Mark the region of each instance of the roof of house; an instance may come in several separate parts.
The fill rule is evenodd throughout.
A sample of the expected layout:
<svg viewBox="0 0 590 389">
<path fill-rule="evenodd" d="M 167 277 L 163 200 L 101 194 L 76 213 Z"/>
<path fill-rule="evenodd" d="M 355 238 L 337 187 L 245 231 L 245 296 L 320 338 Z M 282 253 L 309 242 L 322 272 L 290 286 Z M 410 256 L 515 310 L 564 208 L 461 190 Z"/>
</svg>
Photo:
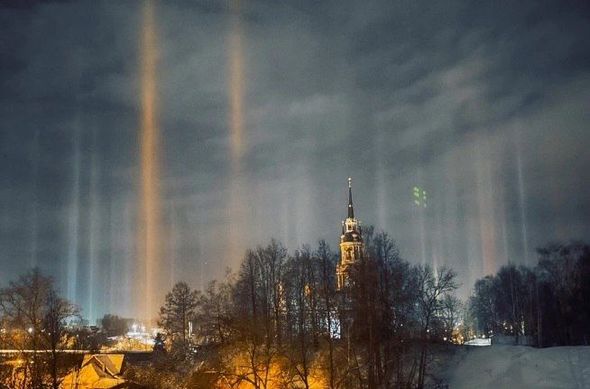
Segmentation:
<svg viewBox="0 0 590 389">
<path fill-rule="evenodd" d="M 127 381 L 121 376 L 122 371 L 124 367 L 125 354 L 96 354 L 92 355 L 85 355 L 83 361 L 79 370 L 76 370 L 67 375 L 62 382 L 61 387 L 65 389 L 84 387 L 88 387 L 100 389 L 113 389 L 120 388 L 126 385 Z"/>
</svg>

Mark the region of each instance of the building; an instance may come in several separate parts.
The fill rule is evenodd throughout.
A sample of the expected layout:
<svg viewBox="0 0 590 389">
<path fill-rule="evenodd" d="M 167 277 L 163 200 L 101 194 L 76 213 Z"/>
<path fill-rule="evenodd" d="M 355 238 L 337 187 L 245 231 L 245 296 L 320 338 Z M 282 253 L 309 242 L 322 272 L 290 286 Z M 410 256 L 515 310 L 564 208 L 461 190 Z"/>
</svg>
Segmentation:
<svg viewBox="0 0 590 389">
<path fill-rule="evenodd" d="M 363 258 L 364 252 L 364 245 L 362 237 L 362 232 L 360 222 L 355 218 L 353 204 L 351 178 L 348 178 L 348 183 L 349 195 L 347 217 L 342 223 L 342 233 L 340 239 L 340 259 L 336 269 L 337 281 L 337 287 L 339 291 L 349 286 L 350 272 L 353 266 Z"/>
<path fill-rule="evenodd" d="M 88 389 L 92 388 L 111 389 L 126 389 L 137 388 L 138 386 L 126 380 L 122 375 L 125 368 L 125 355 L 121 354 L 98 354 L 90 355 L 85 355 L 80 368 L 72 372 L 65 377 L 61 383 L 60 388 L 65 389 Z"/>
</svg>

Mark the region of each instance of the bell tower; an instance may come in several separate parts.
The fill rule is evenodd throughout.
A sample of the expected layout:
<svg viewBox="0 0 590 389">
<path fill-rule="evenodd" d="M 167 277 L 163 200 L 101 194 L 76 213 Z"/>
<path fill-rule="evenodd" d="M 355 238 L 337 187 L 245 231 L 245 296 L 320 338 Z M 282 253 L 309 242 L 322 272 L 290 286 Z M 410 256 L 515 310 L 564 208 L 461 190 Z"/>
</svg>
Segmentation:
<svg viewBox="0 0 590 389">
<path fill-rule="evenodd" d="M 345 288 L 349 283 L 349 273 L 352 266 L 363 258 L 364 244 L 362 238 L 362 233 L 359 221 L 355 218 L 354 213 L 352 194 L 352 180 L 349 176 L 348 181 L 349 196 L 347 217 L 342 223 L 342 233 L 340 239 L 340 260 L 337 267 L 337 286 L 338 290 Z"/>
</svg>

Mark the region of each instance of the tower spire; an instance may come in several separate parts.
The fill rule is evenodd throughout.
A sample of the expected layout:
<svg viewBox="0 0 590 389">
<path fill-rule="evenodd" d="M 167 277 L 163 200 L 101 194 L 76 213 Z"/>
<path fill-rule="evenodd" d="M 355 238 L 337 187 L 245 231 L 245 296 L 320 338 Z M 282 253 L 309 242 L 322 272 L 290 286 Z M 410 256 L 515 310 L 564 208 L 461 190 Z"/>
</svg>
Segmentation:
<svg viewBox="0 0 590 389">
<path fill-rule="evenodd" d="M 337 287 L 339 291 L 349 283 L 349 273 L 352 266 L 363 258 L 364 245 L 359 221 L 355 218 L 353 205 L 352 190 L 352 180 L 349 176 L 348 181 L 349 196 L 347 217 L 343 222 L 342 234 L 340 238 L 340 260 L 337 269 Z"/>
<path fill-rule="evenodd" d="M 348 211 L 348 218 L 354 218 L 354 213 L 352 195 L 352 180 L 350 176 L 348 179 L 349 194 Z"/>
</svg>

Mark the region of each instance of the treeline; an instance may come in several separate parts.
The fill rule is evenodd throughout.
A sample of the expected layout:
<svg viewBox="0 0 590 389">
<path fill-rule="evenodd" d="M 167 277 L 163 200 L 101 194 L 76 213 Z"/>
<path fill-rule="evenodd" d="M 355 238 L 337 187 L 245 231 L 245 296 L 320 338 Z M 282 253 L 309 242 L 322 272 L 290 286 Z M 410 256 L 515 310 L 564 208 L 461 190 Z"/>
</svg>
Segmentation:
<svg viewBox="0 0 590 389">
<path fill-rule="evenodd" d="M 8 358 L 0 362 L 0 387 L 15 388 L 58 388 L 61 376 L 76 362 L 75 358 L 61 354 L 57 351 L 64 348 L 92 348 L 92 335 L 83 329 L 66 328 L 68 321 L 80 317 L 78 308 L 59 295 L 54 286 L 52 279 L 41 274 L 37 268 L 27 273 L 0 290 L 0 343 L 3 350 L 12 350 L 17 358 Z"/>
<path fill-rule="evenodd" d="M 474 293 L 469 303 L 469 310 L 479 332 L 488 335 L 528 336 L 532 343 L 540 347 L 563 345 L 588 345 L 590 341 L 590 246 L 582 243 L 571 243 L 567 244 L 551 244 L 537 250 L 539 261 L 535 267 L 516 266 L 512 265 L 504 266 L 493 276 L 487 276 L 475 282 Z"/>
<path fill-rule="evenodd" d="M 431 347 L 436 342 L 450 341 L 459 322 L 460 304 L 453 294 L 457 286 L 455 273 L 446 267 L 434 270 L 427 266 L 411 265 L 400 257 L 397 247 L 386 233 L 375 233 L 370 229 L 364 233 L 366 250 L 364 259 L 352 270 L 349 289 L 337 291 L 335 277 L 338 255 L 322 240 L 315 249 L 303 247 L 290 255 L 283 245 L 273 240 L 268 245 L 247 252 L 237 273 L 229 275 L 223 282 L 212 282 L 203 292 L 193 290 L 185 283 L 176 284 L 161 309 L 160 324 L 165 331 L 165 350 L 158 340 L 155 351 L 157 361 L 151 368 L 131 370 L 129 376 L 138 382 L 149 382 L 152 387 L 239 387 L 243 385 L 259 388 L 305 388 L 316 387 L 347 388 L 424 387 L 429 381 L 429 364 L 432 358 Z"/>
</svg>

